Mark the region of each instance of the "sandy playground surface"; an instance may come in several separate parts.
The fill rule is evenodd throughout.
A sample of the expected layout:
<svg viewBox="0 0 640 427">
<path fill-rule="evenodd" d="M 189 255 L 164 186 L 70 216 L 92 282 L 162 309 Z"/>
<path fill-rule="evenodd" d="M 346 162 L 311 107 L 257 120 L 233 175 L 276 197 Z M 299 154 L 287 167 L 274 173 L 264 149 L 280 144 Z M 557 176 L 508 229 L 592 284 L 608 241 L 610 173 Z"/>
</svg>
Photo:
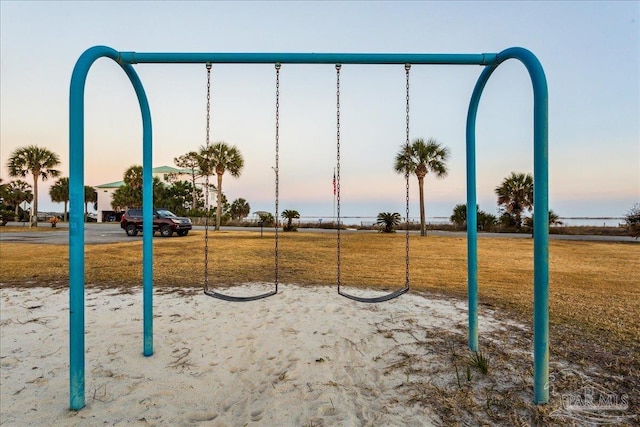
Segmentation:
<svg viewBox="0 0 640 427">
<path fill-rule="evenodd" d="M 80 411 L 69 411 L 68 332 L 68 289 L 31 288 L 1 289 L 1 391 L 0 408 L 2 425 L 92 425 L 323 426 L 424 426 L 445 424 L 446 404 L 438 390 L 460 388 L 460 376 L 465 383 L 466 337 L 466 302 L 410 293 L 390 302 L 374 305 L 357 303 L 338 296 L 334 288 L 281 286 L 281 292 L 273 297 L 255 302 L 235 303 L 213 299 L 193 290 L 157 290 L 154 299 L 154 356 L 142 356 L 142 295 L 137 291 L 88 289 L 86 297 L 86 407 Z M 531 400 L 531 373 L 512 367 L 494 376 L 492 387 L 503 387 L 502 398 L 511 399 L 514 387 L 521 399 Z M 481 341 L 495 332 L 524 333 L 528 329 L 516 323 L 496 320 L 486 308 L 480 316 Z M 524 348 L 514 348 L 515 360 L 531 366 L 531 346 L 527 338 Z M 473 370 L 474 381 L 489 381 Z M 473 423 L 473 414 L 458 421 Z M 479 409 L 487 397 L 478 396 Z M 453 361 L 458 356 L 459 376 Z"/>
</svg>

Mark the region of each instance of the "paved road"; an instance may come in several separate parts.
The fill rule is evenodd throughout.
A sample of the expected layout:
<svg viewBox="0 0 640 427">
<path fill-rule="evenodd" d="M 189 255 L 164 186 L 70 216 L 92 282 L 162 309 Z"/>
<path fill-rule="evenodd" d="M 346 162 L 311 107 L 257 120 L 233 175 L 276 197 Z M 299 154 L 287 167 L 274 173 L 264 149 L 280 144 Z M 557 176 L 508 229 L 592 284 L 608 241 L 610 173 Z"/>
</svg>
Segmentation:
<svg viewBox="0 0 640 427">
<path fill-rule="evenodd" d="M 68 244 L 68 224 L 58 223 L 57 230 L 45 231 L 32 231 L 27 228 L 23 231 L 0 231 L 0 242 L 14 242 L 48 244 Z M 96 244 L 132 241 L 136 239 L 142 239 L 141 235 L 134 237 L 127 236 L 118 223 L 86 223 L 85 228 L 85 244 Z M 606 236 L 556 235 L 551 234 L 549 239 L 556 240 L 589 241 L 634 242 L 640 244 L 640 241 L 627 236 Z M 479 237 L 500 238 L 531 238 L 529 234 L 502 233 L 478 233 Z M 440 236 L 451 236 L 466 237 L 465 232 L 429 231 L 429 235 Z M 222 227 L 222 230 L 233 231 L 260 232 L 258 227 Z M 335 233 L 335 230 L 321 229 L 299 229 L 300 232 Z M 358 233 L 377 232 L 372 231 L 343 230 L 343 233 Z M 10 222 L 6 225 L 22 227 L 23 223 L 14 223 Z M 41 223 L 38 227 L 51 228 L 49 223 Z M 203 231 L 204 227 L 195 225 L 194 230 Z M 416 235 L 419 231 L 412 231 Z M 179 238 L 174 234 L 174 238 Z"/>
</svg>

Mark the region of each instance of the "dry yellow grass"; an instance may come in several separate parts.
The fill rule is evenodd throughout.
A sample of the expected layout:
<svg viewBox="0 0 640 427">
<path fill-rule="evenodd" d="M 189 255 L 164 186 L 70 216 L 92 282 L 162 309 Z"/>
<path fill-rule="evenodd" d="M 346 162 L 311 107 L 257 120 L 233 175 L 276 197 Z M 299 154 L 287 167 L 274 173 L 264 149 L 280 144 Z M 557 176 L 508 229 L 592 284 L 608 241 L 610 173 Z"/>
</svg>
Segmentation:
<svg viewBox="0 0 640 427">
<path fill-rule="evenodd" d="M 640 278 L 638 274 L 640 245 L 621 243 L 550 241 L 550 315 L 553 323 L 568 323 L 590 330 L 598 330 L 626 341 L 640 342 Z M 479 285 L 481 302 L 509 309 L 525 320 L 532 316 L 532 239 L 489 238 L 479 240 Z M 344 234 L 341 241 L 342 259 L 342 284 L 393 289 L 403 285 L 405 264 L 403 234 Z M 272 233 L 265 233 L 264 238 L 249 232 L 219 232 L 210 234 L 210 259 L 209 272 L 211 282 L 225 284 L 274 280 L 274 242 Z M 412 236 L 410 244 L 410 271 L 412 288 L 461 297 L 466 297 L 466 238 L 460 237 Z M 334 234 L 308 233 L 280 233 L 279 250 L 279 279 L 282 284 L 293 283 L 304 285 L 334 285 L 336 281 L 336 239 Z M 2 266 L 0 280 L 5 286 L 66 285 L 68 278 L 68 251 L 66 246 L 1 243 Z M 154 239 L 154 282 L 156 286 L 200 287 L 203 281 L 203 232 L 195 232 L 185 238 Z M 123 287 L 127 288 L 139 286 L 142 274 L 141 259 L 142 239 L 124 243 L 86 246 L 86 280 L 88 285 Z"/>
</svg>

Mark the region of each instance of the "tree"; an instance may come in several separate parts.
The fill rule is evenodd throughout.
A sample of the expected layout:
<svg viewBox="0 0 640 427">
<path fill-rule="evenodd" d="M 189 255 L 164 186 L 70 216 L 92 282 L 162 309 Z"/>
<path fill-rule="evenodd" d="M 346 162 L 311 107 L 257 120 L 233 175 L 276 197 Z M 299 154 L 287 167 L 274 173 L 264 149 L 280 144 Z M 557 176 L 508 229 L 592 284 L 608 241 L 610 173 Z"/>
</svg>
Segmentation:
<svg viewBox="0 0 640 427">
<path fill-rule="evenodd" d="M 85 220 L 86 220 L 88 213 L 88 204 L 91 203 L 96 203 L 97 201 L 97 193 L 94 188 L 95 187 L 88 186 L 84 186 L 84 193 L 85 215 Z"/>
<path fill-rule="evenodd" d="M 640 204 L 636 203 L 625 216 L 625 221 L 628 233 L 632 237 L 636 239 L 640 238 Z"/>
<path fill-rule="evenodd" d="M 142 206 L 143 168 L 139 165 L 131 165 L 125 172 L 123 176 L 124 184 L 114 192 L 112 199 L 112 208 L 117 211 L 129 207 L 137 207 Z"/>
<path fill-rule="evenodd" d="M 133 189 L 142 190 L 143 186 L 143 167 L 139 165 L 131 165 L 125 172 L 123 177 L 124 183 Z"/>
<path fill-rule="evenodd" d="M 222 216 L 222 179 L 225 172 L 227 172 L 233 177 L 239 177 L 244 165 L 244 160 L 239 150 L 236 146 L 229 146 L 226 142 L 215 142 L 211 147 L 202 147 L 200 153 L 201 159 L 200 168 L 206 176 L 217 175 L 217 199 L 216 222 L 215 230 L 219 230 Z"/>
<path fill-rule="evenodd" d="M 274 225 L 275 221 L 274 215 L 268 212 L 261 211 L 258 214 L 260 221 L 264 226 L 269 226 Z"/>
<path fill-rule="evenodd" d="M 503 207 L 505 213 L 511 217 L 511 222 L 518 232 L 521 230 L 523 223 L 522 216 L 524 212 L 533 208 L 533 178 L 531 174 L 511 172 L 511 174 L 503 180 L 500 186 L 496 187 L 495 192 L 498 197 L 498 205 Z M 502 223 L 506 223 L 506 218 L 504 218 Z"/>
<path fill-rule="evenodd" d="M 142 202 L 142 198 L 141 191 L 134 189 L 125 184 L 114 191 L 111 204 L 114 211 L 119 211 L 123 210 L 128 207 L 137 207 L 141 206 Z"/>
<path fill-rule="evenodd" d="M 531 232 L 533 238 L 534 230 L 534 214 L 532 214 L 531 217 L 525 217 L 523 221 L 523 227 L 526 231 Z M 548 225 L 561 225 L 564 223 L 559 220 L 559 216 L 552 210 L 549 210 L 548 215 Z"/>
<path fill-rule="evenodd" d="M 498 220 L 496 216 L 492 214 L 479 210 L 478 209 L 477 216 L 478 214 L 477 222 L 478 230 L 491 231 L 495 227 L 498 222 Z"/>
<path fill-rule="evenodd" d="M 295 219 L 299 219 L 300 215 L 298 211 L 296 210 L 284 210 L 281 215 L 282 218 L 287 219 L 287 224 L 283 229 L 283 231 L 295 231 L 296 229 L 292 224 L 292 220 Z"/>
<path fill-rule="evenodd" d="M 198 196 L 196 182 L 197 179 L 203 176 L 201 170 L 199 169 L 201 161 L 202 161 L 200 156 L 196 151 L 191 151 L 187 153 L 174 159 L 174 163 L 179 167 L 185 169 L 189 169 L 191 178 L 192 190 L 192 209 L 197 209 L 198 205 Z"/>
<path fill-rule="evenodd" d="M 4 180 L 0 177 L 0 226 L 5 226 L 8 221 L 6 213 L 7 207 L 4 203 L 5 202 L 5 198 L 4 193 L 5 195 L 6 184 L 3 183 Z"/>
<path fill-rule="evenodd" d="M 58 203 L 64 203 L 64 214 L 63 219 L 65 222 L 68 221 L 67 213 L 68 211 L 69 193 L 69 177 L 62 177 L 55 182 L 50 188 L 49 193 L 52 201 Z"/>
<path fill-rule="evenodd" d="M 565 224 L 560 220 L 559 214 L 558 216 L 553 210 L 549 210 L 548 217 L 549 226 L 550 225 L 561 225 Z M 532 217 L 533 219 L 533 214 Z"/>
<path fill-rule="evenodd" d="M 180 216 L 186 216 L 188 211 L 192 211 L 194 208 L 192 205 L 192 195 L 196 193 L 196 206 L 201 197 L 202 193 L 200 189 L 196 188 L 194 192 L 194 186 L 188 181 L 176 181 L 166 188 L 163 196 L 165 199 L 163 206 Z M 155 206 L 160 206 L 157 202 Z"/>
<path fill-rule="evenodd" d="M 34 196 L 33 203 L 33 215 L 31 221 L 31 226 L 37 225 L 38 205 L 38 182 L 40 178 L 44 181 L 51 177 L 56 177 L 60 175 L 60 171 L 54 168 L 60 164 L 59 156 L 55 153 L 45 148 L 34 145 L 29 145 L 31 146 L 16 148 L 8 159 L 7 166 L 10 177 L 25 177 L 30 172 L 33 177 L 33 192 Z"/>
<path fill-rule="evenodd" d="M 230 209 L 230 214 L 232 219 L 237 220 L 241 220 L 249 215 L 250 211 L 250 204 L 246 200 L 242 198 L 238 198 L 231 204 Z"/>
<path fill-rule="evenodd" d="M 420 200 L 420 212 L 421 236 L 426 236 L 426 230 L 424 190 L 424 178 L 428 173 L 432 173 L 438 178 L 443 178 L 447 176 L 448 172 L 446 164 L 450 154 L 449 149 L 438 143 L 436 139 L 430 138 L 426 142 L 421 138 L 416 138 L 408 148 L 403 145 L 395 158 L 394 170 L 398 173 L 405 174 L 409 174 L 414 173 L 418 179 Z"/>
<path fill-rule="evenodd" d="M 381 225 L 384 227 L 379 231 L 386 233 L 391 233 L 395 232 L 394 228 L 398 226 L 401 220 L 401 215 L 398 213 L 382 212 L 377 215 L 376 225 Z"/>
<path fill-rule="evenodd" d="M 466 204 L 457 204 L 454 208 L 451 216 L 450 217 L 450 221 L 459 228 L 466 229 L 467 219 L 467 213 Z"/>
<path fill-rule="evenodd" d="M 112 199 L 112 208 L 117 211 L 129 207 L 141 207 L 143 194 L 143 167 L 138 165 L 133 165 L 126 170 L 123 177 L 124 185 L 117 189 L 114 193 Z M 166 186 L 162 183 L 158 177 L 153 177 L 152 181 L 153 195 L 154 203 L 156 207 L 161 206 L 167 201 Z"/>
<path fill-rule="evenodd" d="M 20 214 L 19 212 L 20 208 L 20 204 L 24 201 L 31 203 L 33 200 L 33 194 L 31 190 L 31 185 L 24 181 L 20 180 L 14 180 L 3 186 L 3 190 L 0 196 L 4 199 L 4 203 L 6 206 L 10 206 L 14 208 L 14 220 L 18 222 Z"/>
<path fill-rule="evenodd" d="M 492 229 L 498 221 L 495 216 L 479 209 L 479 206 L 476 206 L 477 218 L 477 229 L 487 231 Z M 457 226 L 466 230 L 467 224 L 467 208 L 466 204 L 459 204 L 454 207 L 453 213 L 450 217 L 450 221 Z"/>
</svg>

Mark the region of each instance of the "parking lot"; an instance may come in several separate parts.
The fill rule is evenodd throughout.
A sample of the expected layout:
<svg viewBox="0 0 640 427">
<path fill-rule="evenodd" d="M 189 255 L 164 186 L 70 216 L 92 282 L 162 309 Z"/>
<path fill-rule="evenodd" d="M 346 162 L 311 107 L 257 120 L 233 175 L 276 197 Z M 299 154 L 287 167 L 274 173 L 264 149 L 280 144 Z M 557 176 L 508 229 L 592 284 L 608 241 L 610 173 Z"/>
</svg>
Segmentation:
<svg viewBox="0 0 640 427">
<path fill-rule="evenodd" d="M 19 227 L 23 227 L 26 231 L 15 231 L 15 227 L 10 231 L 3 230 L 0 234 L 0 242 L 14 242 L 48 244 L 67 244 L 69 240 L 68 227 L 68 223 L 58 223 L 55 230 L 51 230 L 51 225 L 48 223 L 39 223 L 38 228 L 48 228 L 48 230 L 30 230 L 28 224 L 16 222 L 9 222 L 6 226 Z M 120 228 L 120 223 L 85 223 L 85 243 L 90 244 L 95 244 L 121 242 L 133 240 Z"/>
</svg>

